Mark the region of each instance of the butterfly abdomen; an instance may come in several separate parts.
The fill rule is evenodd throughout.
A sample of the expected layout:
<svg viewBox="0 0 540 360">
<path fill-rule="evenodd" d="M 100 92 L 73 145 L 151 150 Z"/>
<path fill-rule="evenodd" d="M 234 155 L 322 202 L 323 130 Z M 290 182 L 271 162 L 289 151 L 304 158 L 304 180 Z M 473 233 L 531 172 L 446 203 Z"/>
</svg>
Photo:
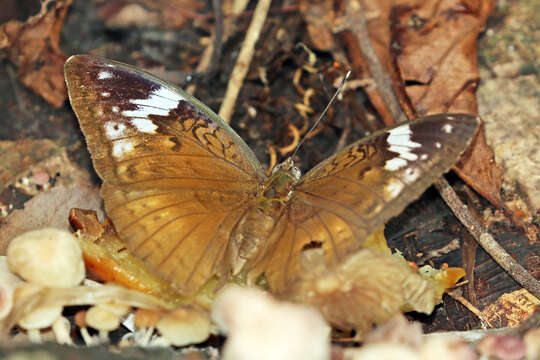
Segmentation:
<svg viewBox="0 0 540 360">
<path fill-rule="evenodd" d="M 268 213 L 255 206 L 248 209 L 244 214 L 233 231 L 229 242 L 227 251 L 228 263 L 232 264 L 232 273 L 237 274 L 247 265 L 258 261 L 263 255 L 267 244 L 267 240 L 273 229 L 276 221 L 276 217 Z"/>
</svg>

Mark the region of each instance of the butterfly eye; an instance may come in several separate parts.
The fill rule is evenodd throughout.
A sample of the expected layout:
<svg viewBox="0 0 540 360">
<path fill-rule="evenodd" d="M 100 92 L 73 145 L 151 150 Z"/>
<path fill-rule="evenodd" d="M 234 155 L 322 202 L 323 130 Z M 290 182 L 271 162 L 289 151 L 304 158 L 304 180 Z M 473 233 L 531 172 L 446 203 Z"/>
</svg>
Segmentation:
<svg viewBox="0 0 540 360">
<path fill-rule="evenodd" d="M 273 167 L 272 174 L 274 174 L 280 170 L 283 166 L 283 163 L 279 163 L 281 164 L 277 164 L 274 168 Z"/>
</svg>

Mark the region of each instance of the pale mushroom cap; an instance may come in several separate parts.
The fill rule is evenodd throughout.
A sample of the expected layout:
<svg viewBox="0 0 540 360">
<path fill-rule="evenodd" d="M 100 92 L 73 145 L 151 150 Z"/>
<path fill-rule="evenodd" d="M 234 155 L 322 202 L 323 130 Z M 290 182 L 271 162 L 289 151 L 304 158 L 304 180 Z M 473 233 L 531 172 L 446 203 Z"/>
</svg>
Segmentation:
<svg viewBox="0 0 540 360">
<path fill-rule="evenodd" d="M 126 304 L 116 303 L 101 303 L 96 305 L 97 306 L 103 309 L 107 310 L 111 312 L 119 317 L 123 317 L 124 316 L 129 312 L 131 308 L 130 306 Z"/>
<path fill-rule="evenodd" d="M 7 251 L 7 260 L 10 270 L 19 275 L 27 281 L 51 287 L 70 287 L 78 284 L 85 278 L 85 268 L 81 250 L 76 238 L 69 232 L 58 229 L 49 228 L 27 232 L 15 238 L 10 242 Z"/>
<path fill-rule="evenodd" d="M 49 327 L 60 317 L 63 309 L 63 305 L 53 305 L 49 306 L 45 306 L 39 307 L 20 319 L 18 322 L 19 326 L 27 330 L 41 329 Z"/>
<path fill-rule="evenodd" d="M 210 320 L 207 314 L 199 310 L 188 307 L 180 307 L 163 316 L 157 324 L 157 328 L 164 338 L 168 340 L 172 345 L 179 346 L 203 342 L 210 336 Z"/>
<path fill-rule="evenodd" d="M 136 310 L 135 315 L 134 323 L 137 328 L 142 328 L 155 327 L 161 318 L 165 314 L 160 310 L 156 310 L 140 308 Z"/>
<path fill-rule="evenodd" d="M 95 329 L 102 331 L 111 331 L 117 329 L 120 325 L 120 316 L 113 312 L 108 309 L 107 307 L 101 306 L 103 304 L 98 304 L 87 310 L 86 315 L 86 321 L 87 325 Z"/>
<path fill-rule="evenodd" d="M 243 360 L 253 359 L 266 360 L 275 359 L 286 360 L 301 359 L 326 360 L 330 358 L 330 328 L 319 312 L 310 306 L 283 302 L 279 302 L 257 290 L 231 286 L 224 289 L 215 302 L 212 312 L 212 317 L 222 331 L 227 331 L 228 337 L 223 350 L 223 360 Z"/>
</svg>

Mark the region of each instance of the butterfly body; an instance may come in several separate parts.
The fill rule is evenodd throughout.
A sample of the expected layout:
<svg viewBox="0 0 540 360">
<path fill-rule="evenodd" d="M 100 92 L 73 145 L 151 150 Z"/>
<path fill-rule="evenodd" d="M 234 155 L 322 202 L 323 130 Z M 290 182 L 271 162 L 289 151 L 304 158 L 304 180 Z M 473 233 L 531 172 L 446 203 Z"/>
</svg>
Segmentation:
<svg viewBox="0 0 540 360">
<path fill-rule="evenodd" d="M 76 55 L 66 61 L 65 74 L 71 104 L 77 115 L 97 172 L 103 180 L 102 194 L 107 212 L 131 253 L 144 261 L 156 274 L 170 281 L 184 294 L 192 294 L 215 276 L 225 279 L 231 274 L 245 270 L 252 279 L 264 274 L 271 289 L 277 292 L 284 291 L 300 272 L 299 255 L 307 248 L 320 248 L 328 264 L 339 263 L 361 247 L 364 239 L 421 194 L 432 182 L 455 163 L 468 144 L 478 125 L 477 117 L 466 114 L 437 114 L 377 132 L 348 146 L 315 167 L 302 177 L 289 158 L 268 177 L 252 151 L 228 125 L 203 104 L 180 89 L 132 66 L 90 56 Z"/>
<path fill-rule="evenodd" d="M 263 256 L 268 245 L 268 240 L 276 224 L 276 220 L 280 218 L 285 212 L 289 201 L 294 191 L 294 186 L 300 178 L 300 170 L 294 166 L 292 159 L 288 158 L 285 162 L 276 166 L 271 175 L 260 188 L 245 214 L 243 215 L 238 224 L 237 228 L 233 231 L 229 245 L 228 254 L 229 261 L 232 265 L 232 274 L 238 274 L 243 268 L 255 263 Z"/>
</svg>

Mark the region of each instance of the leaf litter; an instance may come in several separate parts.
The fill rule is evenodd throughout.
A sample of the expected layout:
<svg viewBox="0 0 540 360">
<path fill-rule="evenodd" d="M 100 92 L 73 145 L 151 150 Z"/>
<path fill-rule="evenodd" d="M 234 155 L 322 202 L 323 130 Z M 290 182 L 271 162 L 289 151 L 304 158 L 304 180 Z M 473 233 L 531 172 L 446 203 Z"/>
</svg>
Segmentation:
<svg viewBox="0 0 540 360">
<path fill-rule="evenodd" d="M 369 35 L 382 65 L 390 76 L 401 105 L 408 115 L 458 110 L 476 112 L 476 98 L 474 93 L 479 79 L 476 58 L 476 41 L 493 6 L 492 1 L 444 2 L 429 1 L 423 2 L 402 1 L 391 5 L 386 2 L 362 4 L 368 23 Z M 354 5 L 356 1 L 346 1 L 335 9 L 330 2 L 315 2 L 311 9 L 301 2 L 300 10 L 309 27 L 314 47 L 330 52 L 338 60 L 346 59 L 346 54 L 354 54 L 358 47 L 354 32 L 345 34 L 339 32 L 345 28 L 343 10 L 349 5 Z M 96 209 L 100 205 L 86 203 L 84 194 L 75 204 L 70 203 L 58 210 L 60 205 L 81 191 L 75 187 L 65 191 L 61 185 L 48 191 L 54 195 L 30 192 L 34 187 L 21 187 L 22 191 L 36 197 L 26 203 L 24 210 L 16 210 L 8 216 L 20 214 L 7 222 L 7 229 L 22 229 L 18 233 L 34 228 L 63 223 L 60 227 L 65 228 L 67 219 L 51 220 L 49 212 L 65 214 L 65 209 L 79 207 Z M 486 154 L 479 157 L 470 154 L 465 157 L 458 173 L 468 183 L 496 206 L 501 207 L 499 193 L 502 172 L 493 160 L 493 155 L 485 140 L 481 139 L 471 152 Z M 62 91 L 63 81 L 56 81 L 61 74 L 62 54 L 57 52 L 52 58 L 49 77 L 51 84 L 62 84 L 45 90 L 44 97 L 56 107 L 63 102 Z M 417 338 L 414 342 L 397 343 L 403 354 L 410 353 L 412 358 L 424 358 L 422 354 L 434 356 L 428 349 L 429 340 L 420 340 L 422 332 L 417 332 Z M 44 36 L 54 39 L 53 48 L 58 48 L 58 31 L 65 17 L 65 10 L 70 2 L 61 2 L 55 6 L 50 6 L 49 10 L 58 12 L 48 16 L 58 22 Z M 441 342 L 439 349 L 448 349 L 450 355 L 462 358 L 474 358 L 469 346 L 455 339 Z M 389 123 L 393 122 L 380 95 L 368 85 L 366 91 L 374 106 Z M 351 62 L 358 74 L 369 78 L 370 74 L 365 68 L 366 62 L 353 58 Z M 36 185 L 46 183 L 47 177 L 38 171 L 33 179 Z M 43 9 L 39 16 L 28 21 L 28 25 L 39 24 L 47 11 Z M 529 339 L 522 351 L 533 357 L 534 347 Z M 32 49 L 9 40 L 13 60 L 16 48 Z M 490 353 L 487 349 L 501 345 L 502 340 L 478 349 L 482 353 Z M 342 34 L 346 40 L 347 47 L 344 52 L 336 40 Z M 372 351 L 368 334 L 363 348 L 357 352 Z M 396 336 L 404 336 L 410 330 L 396 327 Z M 22 81 L 30 84 L 33 75 L 24 75 L 20 72 Z M 361 359 L 363 355 L 344 354 L 345 358 Z M 391 337 L 388 333 L 382 341 L 389 347 Z M 177 24 L 165 22 L 166 26 L 184 26 L 188 24 L 183 22 Z M 47 214 L 45 221 L 30 220 Z M 22 225 L 25 221 L 36 224 L 26 228 Z M 12 235 L 4 235 L 4 239 L 14 237 L 16 232 L 10 230 Z M 3 27 L 4 34 L 8 34 L 9 27 Z M 531 334 L 527 339 L 536 337 L 531 329 Z M 16 30 L 25 26 L 13 25 Z M 114 26 L 127 26 L 123 22 Z M 334 349 L 334 353 L 341 354 L 339 350 Z M 45 70 L 37 73 L 46 75 Z M 458 343 L 462 345 L 443 346 Z M 42 204 L 36 200 L 41 197 Z"/>
</svg>

